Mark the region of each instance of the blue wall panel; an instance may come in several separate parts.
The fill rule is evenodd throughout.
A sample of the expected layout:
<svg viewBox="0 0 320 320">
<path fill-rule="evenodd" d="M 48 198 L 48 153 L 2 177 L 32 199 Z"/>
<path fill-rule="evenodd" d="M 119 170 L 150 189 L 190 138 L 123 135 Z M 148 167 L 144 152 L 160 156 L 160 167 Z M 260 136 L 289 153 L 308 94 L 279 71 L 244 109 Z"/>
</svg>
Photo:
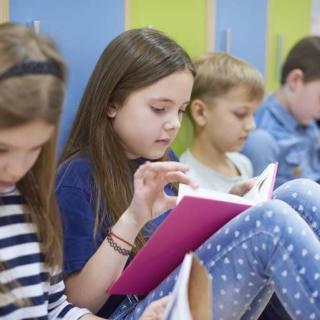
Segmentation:
<svg viewBox="0 0 320 320">
<path fill-rule="evenodd" d="M 243 59 L 257 67 L 265 75 L 266 47 L 267 13 L 267 0 L 216 0 L 215 27 L 215 51 L 225 51 L 226 47 L 226 32 L 229 28 L 231 32 L 231 54 Z"/>
<path fill-rule="evenodd" d="M 93 68 L 100 54 L 108 43 L 116 36 L 124 30 L 124 0 L 118 0 L 19 0 L 10 0 L 10 20 L 16 22 L 23 24 L 27 24 L 34 20 L 40 20 L 41 24 L 41 32 L 50 35 L 57 43 L 69 67 L 69 75 L 68 90 L 62 122 L 61 131 L 59 142 L 59 151 L 65 142 L 70 131 L 73 120 L 85 86 Z"/>
</svg>

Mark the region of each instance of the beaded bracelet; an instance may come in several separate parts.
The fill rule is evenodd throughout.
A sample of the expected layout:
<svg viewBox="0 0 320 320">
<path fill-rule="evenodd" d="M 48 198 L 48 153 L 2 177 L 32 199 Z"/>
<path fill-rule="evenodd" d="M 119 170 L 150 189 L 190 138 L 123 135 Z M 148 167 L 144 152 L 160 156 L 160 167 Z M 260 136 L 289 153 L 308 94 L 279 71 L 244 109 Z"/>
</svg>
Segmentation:
<svg viewBox="0 0 320 320">
<path fill-rule="evenodd" d="M 114 241 L 110 233 L 108 233 L 106 237 L 107 241 L 112 248 L 116 251 L 122 255 L 126 256 L 130 255 L 131 251 L 132 250 L 128 250 L 121 247 Z"/>
<path fill-rule="evenodd" d="M 108 233 L 109 234 L 115 238 L 121 241 L 129 246 L 133 248 L 135 248 L 135 245 L 129 242 L 123 238 L 113 232 L 111 228 L 109 228 Z"/>
</svg>

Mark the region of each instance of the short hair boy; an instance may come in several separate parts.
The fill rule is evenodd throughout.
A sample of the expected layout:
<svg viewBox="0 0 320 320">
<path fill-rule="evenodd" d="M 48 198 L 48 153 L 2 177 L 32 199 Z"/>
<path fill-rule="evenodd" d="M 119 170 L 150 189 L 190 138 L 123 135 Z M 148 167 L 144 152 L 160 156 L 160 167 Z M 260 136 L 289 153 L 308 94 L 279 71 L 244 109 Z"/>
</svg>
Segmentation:
<svg viewBox="0 0 320 320">
<path fill-rule="evenodd" d="M 210 53 L 195 61 L 196 74 L 189 107 L 189 113 L 193 122 L 194 133 L 191 145 L 182 155 L 180 160 L 192 166 L 189 174 L 198 182 L 200 186 L 226 192 L 230 190 L 232 186 L 238 182 L 252 177 L 252 169 L 251 164 L 247 157 L 239 153 L 243 146 L 251 130 L 255 128 L 254 117 L 254 112 L 264 96 L 264 83 L 262 75 L 255 68 L 243 61 L 224 53 Z"/>
<path fill-rule="evenodd" d="M 280 185 L 289 180 L 299 177 L 304 177 L 320 182 L 320 135 L 316 120 L 320 120 L 320 36 L 309 36 L 298 41 L 290 51 L 283 65 L 281 73 L 281 88 L 275 93 L 271 94 L 259 108 L 256 117 L 257 129 L 251 134 L 243 152 L 251 159 L 255 170 L 255 174 L 259 174 L 268 163 L 277 161 L 279 163 L 276 186 Z"/>
</svg>

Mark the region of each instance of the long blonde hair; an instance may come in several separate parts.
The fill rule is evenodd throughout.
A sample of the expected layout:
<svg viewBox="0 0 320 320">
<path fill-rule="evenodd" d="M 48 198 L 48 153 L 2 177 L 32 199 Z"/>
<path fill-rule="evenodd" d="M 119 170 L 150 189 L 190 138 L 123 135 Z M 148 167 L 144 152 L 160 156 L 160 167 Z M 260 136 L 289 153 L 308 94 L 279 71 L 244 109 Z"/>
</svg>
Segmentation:
<svg viewBox="0 0 320 320">
<path fill-rule="evenodd" d="M 42 119 L 56 127 L 56 132 L 43 147 L 35 164 L 23 178 L 18 182 L 17 187 L 25 201 L 31 216 L 31 221 L 35 226 L 45 263 L 50 268 L 62 267 L 62 242 L 60 221 L 54 194 L 54 181 L 56 165 L 56 145 L 57 133 L 65 92 L 65 85 L 66 71 L 64 63 L 53 42 L 47 37 L 36 35 L 30 30 L 12 23 L 0 24 L 0 128 L 4 129 L 16 127 L 38 119 Z M 43 62 L 50 62 L 59 73 L 59 77 L 52 74 L 41 74 L 31 73 L 3 78 L 1 76 L 16 66 L 32 61 Z M 5 269 L 5 264 L 0 262 L 0 271 Z M 6 291 L 5 287 L 0 285 L 0 293 Z"/>
<path fill-rule="evenodd" d="M 102 229 L 105 221 L 105 208 L 110 213 L 111 223 L 115 223 L 127 208 L 132 200 L 133 191 L 132 174 L 134 169 L 125 154 L 119 139 L 113 128 L 111 119 L 107 116 L 109 108 L 113 104 L 121 106 L 132 92 L 141 88 L 148 86 L 165 77 L 177 71 L 190 70 L 193 74 L 193 66 L 188 55 L 176 42 L 157 30 L 147 28 L 128 30 L 119 35 L 107 46 L 97 63 L 85 90 L 71 133 L 62 155 L 61 163 L 75 155 L 86 155 L 93 165 L 96 197 L 95 211 L 96 215 L 95 232 Z M 139 249 L 143 244 L 143 238 L 141 234 L 137 237 L 136 244 Z M 168 154 L 163 158 L 168 160 Z"/>
</svg>

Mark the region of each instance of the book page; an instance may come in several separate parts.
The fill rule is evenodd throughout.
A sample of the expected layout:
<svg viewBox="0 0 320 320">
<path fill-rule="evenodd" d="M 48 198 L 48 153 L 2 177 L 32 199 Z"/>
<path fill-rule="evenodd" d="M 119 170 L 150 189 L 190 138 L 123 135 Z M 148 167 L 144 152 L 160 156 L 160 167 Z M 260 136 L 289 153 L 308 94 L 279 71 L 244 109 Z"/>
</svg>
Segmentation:
<svg viewBox="0 0 320 320">
<path fill-rule="evenodd" d="M 251 200 L 235 195 L 227 193 L 219 192 L 212 190 L 203 188 L 199 188 L 201 187 L 195 189 L 189 186 L 183 184 L 179 184 L 179 190 L 177 200 L 177 205 L 185 195 L 186 196 L 208 199 L 222 201 L 231 203 L 248 205 L 252 205 L 254 204 Z"/>
<path fill-rule="evenodd" d="M 191 310 L 189 306 L 188 291 L 189 276 L 191 271 L 192 261 L 192 254 L 186 254 L 184 259 L 179 273 L 178 278 L 175 284 L 171 299 L 165 311 L 165 315 L 164 315 L 163 319 L 168 320 L 181 319 L 188 320 L 192 320 Z"/>
<path fill-rule="evenodd" d="M 243 196 L 245 198 L 252 201 L 252 202 L 257 203 L 268 200 L 271 198 L 275 181 L 275 179 L 278 163 L 270 163 L 264 170 L 260 175 L 255 178 L 255 184 L 252 189 Z"/>
<path fill-rule="evenodd" d="M 252 189 L 243 196 L 243 197 L 227 193 L 220 192 L 204 188 L 192 188 L 186 185 L 182 184 L 179 185 L 179 190 L 177 200 L 177 205 L 185 195 L 186 196 L 201 198 L 222 201 L 230 203 L 249 205 L 251 206 L 263 201 L 270 200 L 273 190 L 278 163 L 270 163 L 261 174 L 255 178 L 255 184 Z"/>
<path fill-rule="evenodd" d="M 171 296 L 171 299 L 166 308 L 163 320 L 174 320 L 178 319 L 189 320 L 212 320 L 212 289 L 211 280 L 205 267 L 202 266 L 198 258 L 192 253 L 185 254 L 185 256 L 181 266 L 180 271 Z"/>
</svg>

